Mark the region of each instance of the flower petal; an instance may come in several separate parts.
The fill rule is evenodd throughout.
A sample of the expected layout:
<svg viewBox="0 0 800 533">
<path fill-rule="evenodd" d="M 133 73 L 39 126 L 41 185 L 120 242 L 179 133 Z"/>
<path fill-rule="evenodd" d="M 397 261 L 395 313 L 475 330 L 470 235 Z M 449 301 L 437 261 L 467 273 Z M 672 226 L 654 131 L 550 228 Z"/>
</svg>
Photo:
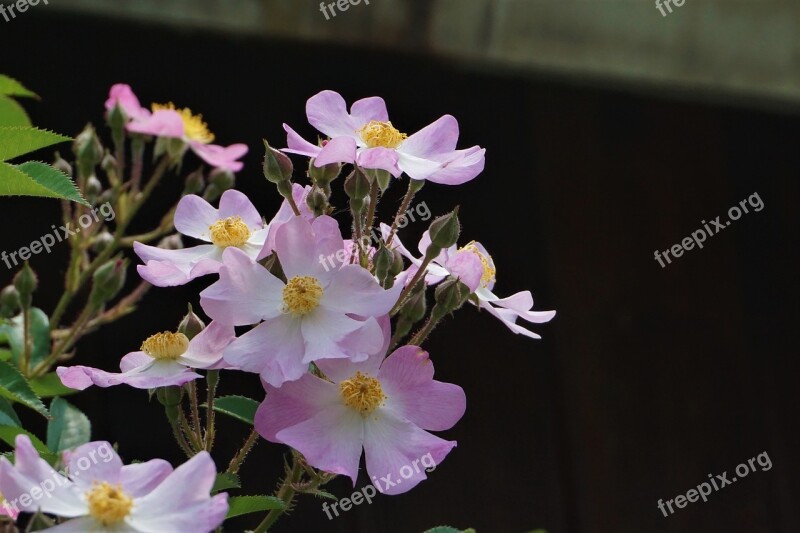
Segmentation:
<svg viewBox="0 0 800 533">
<path fill-rule="evenodd" d="M 235 338 L 235 333 L 233 325 L 225 325 L 216 321 L 212 321 L 209 325 L 193 338 L 190 342 L 187 351 L 178 360 L 178 362 L 192 368 L 203 369 L 213 367 L 219 363 L 222 358 L 223 351 Z"/>
<path fill-rule="evenodd" d="M 225 147 L 212 144 L 206 144 L 196 141 L 191 141 L 189 145 L 196 155 L 212 167 L 228 171 L 235 173 L 241 171 L 244 165 L 240 160 L 249 150 L 248 146 L 244 144 L 235 144 Z"/>
<path fill-rule="evenodd" d="M 333 91 L 327 90 L 319 93 L 308 100 L 306 110 L 309 123 L 321 132 L 331 138 L 343 136 L 356 137 L 356 130 L 364 124 L 356 124 L 348 112 L 345 100 L 341 95 Z"/>
<path fill-rule="evenodd" d="M 112 485 L 120 483 L 120 475 L 123 464 L 120 458 L 109 442 L 103 441 L 94 441 L 78 447 L 70 454 L 68 465 L 71 480 L 82 490 L 87 490 L 95 483 L 107 482 Z M 89 467 L 83 467 L 84 460 Z"/>
<path fill-rule="evenodd" d="M 142 278 L 152 284 L 159 287 L 166 287 L 183 285 L 198 277 L 218 272 L 222 265 L 221 258 L 222 249 L 214 245 L 209 244 L 178 250 L 167 250 L 134 242 L 134 251 L 146 264 L 137 266 L 137 271 Z"/>
<path fill-rule="evenodd" d="M 175 228 L 182 234 L 206 241 L 211 243 L 210 232 L 210 227 L 221 218 L 218 210 L 201 197 L 196 195 L 188 195 L 181 198 L 175 211 L 174 222 Z"/>
<path fill-rule="evenodd" d="M 418 158 L 427 159 L 431 156 L 438 154 L 453 152 L 456 148 L 459 136 L 459 128 L 457 120 L 452 115 L 445 115 L 433 123 L 407 138 L 402 145 L 403 152 Z"/>
<path fill-rule="evenodd" d="M 299 134 L 288 125 L 284 123 L 283 127 L 287 134 L 287 148 L 282 151 L 289 153 L 292 153 L 314 158 L 319 154 L 322 148 L 311 143 L 302 138 Z"/>
<path fill-rule="evenodd" d="M 374 316 L 381 316 L 387 314 L 396 303 L 403 286 L 396 286 L 388 290 L 383 289 L 372 274 L 361 266 L 348 264 L 341 267 L 331 278 L 330 284 L 325 290 L 321 304 L 328 308 L 346 313 L 354 313 L 365 317 Z"/>
<path fill-rule="evenodd" d="M 380 97 L 368 97 L 354 102 L 351 107 L 351 114 L 353 121 L 357 128 L 367 124 L 371 121 L 385 122 L 389 120 L 387 108 L 384 99 Z"/>
<path fill-rule="evenodd" d="M 146 462 L 126 465 L 121 468 L 119 479 L 124 491 L 131 496 L 135 498 L 143 497 L 151 492 L 165 479 L 173 472 L 173 468 L 171 464 L 161 459 L 154 459 Z"/>
<path fill-rule="evenodd" d="M 460 151 L 456 151 L 449 155 L 435 158 L 442 162 L 442 168 L 425 178 L 432 182 L 447 185 L 457 185 L 462 184 L 471 180 L 478 176 L 485 168 L 485 149 L 476 146 L 469 149 Z"/>
<path fill-rule="evenodd" d="M 351 137 L 336 137 L 327 142 L 314 161 L 314 165 L 318 168 L 329 164 L 340 163 L 354 163 L 356 159 L 356 141 Z"/>
<path fill-rule="evenodd" d="M 397 150 L 379 147 L 360 150 L 358 154 L 358 163 L 361 167 L 369 169 L 381 169 L 390 172 L 395 178 L 399 178 L 403 172 L 398 165 L 399 157 Z"/>
<path fill-rule="evenodd" d="M 278 442 L 276 435 L 280 431 L 303 421 L 313 418 L 319 411 L 332 404 L 340 401 L 341 397 L 337 386 L 330 382 L 310 374 L 306 374 L 298 380 L 284 383 L 279 389 L 268 384 L 264 385 L 267 392 L 266 397 L 257 410 L 255 417 L 255 427 L 264 438 L 273 442 Z"/>
<path fill-rule="evenodd" d="M 238 216 L 242 219 L 252 231 L 258 230 L 264 227 L 263 219 L 253 204 L 246 195 L 234 189 L 229 189 L 222 194 L 219 204 L 219 219 L 225 219 Z"/>
<path fill-rule="evenodd" d="M 183 121 L 179 113 L 173 110 L 159 110 L 149 116 L 130 122 L 127 126 L 128 131 L 152 136 L 174 138 L 183 138 L 184 132 L 184 126 Z"/>
</svg>

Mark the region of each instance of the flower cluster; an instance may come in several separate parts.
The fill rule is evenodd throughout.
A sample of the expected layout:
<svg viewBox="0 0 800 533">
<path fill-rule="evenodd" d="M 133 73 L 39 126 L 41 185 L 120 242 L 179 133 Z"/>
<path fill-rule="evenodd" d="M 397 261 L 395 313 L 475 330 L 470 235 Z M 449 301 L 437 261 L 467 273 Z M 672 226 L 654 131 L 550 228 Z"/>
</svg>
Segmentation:
<svg viewBox="0 0 800 533">
<path fill-rule="evenodd" d="M 213 405 L 220 370 L 258 374 L 266 392 L 252 420 L 257 437 L 292 448 L 293 460 L 285 482 L 296 492 L 314 493 L 336 474 L 357 481 L 363 454 L 369 478 L 394 479 L 404 466 L 426 456 L 439 465 L 457 444 L 430 433 L 451 429 L 466 412 L 466 395 L 460 386 L 435 380 L 431 356 L 421 347 L 436 325 L 469 302 L 498 319 L 512 331 L 535 339 L 540 337 L 517 322 L 549 322 L 555 312 L 532 311 L 533 299 L 527 290 L 502 299 L 493 292 L 499 271 L 485 247 L 474 240 L 458 246 L 461 230 L 457 209 L 434 220 L 419 243 L 419 256 L 406 249 L 397 233 L 399 221 L 425 183 L 456 185 L 475 179 L 484 169 L 485 150 L 478 146 L 458 150 L 459 127 L 455 118 L 447 115 L 409 136 L 390 123 L 384 100 L 376 97 L 356 101 L 349 110 L 341 95 L 325 90 L 307 101 L 308 122 L 326 137 L 313 145 L 286 124 L 288 149 L 276 150 L 265 143 L 264 175 L 283 197 L 283 204 L 269 222 L 245 195 L 232 189 L 223 193 L 216 208 L 207 199 L 185 191 L 174 212 L 174 228 L 181 235 L 199 242 L 193 247 L 131 243 L 142 263 L 136 269 L 143 280 L 157 287 L 179 286 L 204 276 L 212 277 L 198 298 L 209 325 L 191 312 L 176 330 L 154 333 L 121 359 L 119 374 L 84 366 L 59 367 L 56 372 L 65 386 L 80 390 L 124 384 L 153 391 L 165 407 L 177 441 L 192 459 L 176 470 L 159 461 L 122 467 L 120 460 L 79 477 L 67 474 L 45 505 L 24 505 L 21 511 L 39 511 L 70 519 L 52 531 L 117 531 L 123 521 L 130 531 L 210 531 L 220 524 L 227 508 L 226 495 L 209 496 L 215 468 L 207 452 L 213 443 Z M 245 145 L 217 146 L 201 117 L 170 104 L 144 109 L 128 85 L 114 85 L 105 106 L 110 126 L 121 120 L 134 142 L 142 135 L 156 138 L 156 152 L 181 155 L 189 148 L 208 164 L 227 172 L 241 171 Z M 19 438 L 15 464 L 0 460 L 0 487 L 8 500 L 55 473 L 24 438 Z M 384 225 L 379 223 L 378 203 L 387 189 L 406 175 L 408 188 L 398 213 Z M 208 424 L 205 430 L 183 413 L 183 398 L 188 393 L 196 411 L 196 379 L 208 379 Z M 332 183 L 341 178 L 348 201 L 348 233 L 343 235 L 332 204 Z M 386 495 L 406 492 L 425 479 L 425 470 L 417 470 L 400 483 L 377 485 Z M 294 165 L 286 153 L 307 156 L 309 185 L 293 183 Z"/>
</svg>

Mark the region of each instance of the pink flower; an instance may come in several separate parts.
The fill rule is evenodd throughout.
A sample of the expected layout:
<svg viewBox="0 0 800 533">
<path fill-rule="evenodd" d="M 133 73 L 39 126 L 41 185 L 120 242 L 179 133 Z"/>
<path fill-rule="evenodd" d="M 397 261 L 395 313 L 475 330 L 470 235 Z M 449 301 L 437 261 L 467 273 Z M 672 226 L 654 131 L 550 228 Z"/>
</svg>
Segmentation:
<svg viewBox="0 0 800 533">
<path fill-rule="evenodd" d="M 142 278 L 154 285 L 161 287 L 182 285 L 198 277 L 218 272 L 222 264 L 222 252 L 229 247 L 236 247 L 242 250 L 253 260 L 260 254 L 268 235 L 269 228 L 253 205 L 243 193 L 235 190 L 228 190 L 221 196 L 219 211 L 199 196 L 187 195 L 179 201 L 174 220 L 176 229 L 182 234 L 212 243 L 179 250 L 167 250 L 134 242 L 134 250 L 145 263 L 137 268 Z"/>
<path fill-rule="evenodd" d="M 216 369 L 228 367 L 222 360 L 223 351 L 235 337 L 234 328 L 213 321 L 209 326 L 191 340 L 181 333 L 164 332 L 153 335 L 144 341 L 140 351 L 130 353 L 123 357 L 120 363 L 121 373 L 111 373 L 85 366 L 57 367 L 57 373 L 64 385 L 77 390 L 83 390 L 94 384 L 104 388 L 124 384 L 140 389 L 149 389 L 168 386 L 180 386 L 201 376 L 191 369 Z"/>
<path fill-rule="evenodd" d="M 288 222 L 296 217 L 288 201 L 284 199 L 278 211 L 269 223 L 271 230 L 268 235 L 265 244 L 258 257 L 258 260 L 265 258 L 275 251 L 275 237 L 277 228 L 284 223 Z M 295 202 L 302 217 L 309 222 L 314 222 L 314 215 L 310 210 L 306 202 L 306 198 L 313 188 L 310 186 L 304 186 L 294 183 L 292 186 L 292 195 Z"/>
<path fill-rule="evenodd" d="M 245 371 L 259 373 L 265 381 L 275 386 L 298 379 L 306 372 L 310 362 L 325 358 L 363 358 L 379 350 L 384 343 L 384 334 L 377 319 L 388 313 L 397 300 L 401 286 L 385 291 L 367 270 L 358 265 L 337 263 L 334 269 L 322 261 L 343 248 L 343 241 L 337 222 L 329 216 L 321 216 L 310 223 L 302 217 L 295 217 L 276 229 L 275 250 L 287 282 L 276 277 L 241 251 L 234 248 L 225 250 L 219 281 L 201 293 L 201 304 L 207 315 L 216 320 L 238 326 L 260 324 L 233 342 L 225 351 L 224 360 Z"/>
<path fill-rule="evenodd" d="M 459 133 L 458 121 L 448 114 L 410 137 L 395 128 L 389 120 L 384 99 L 377 97 L 367 98 L 355 102 L 349 113 L 343 97 L 334 91 L 324 91 L 309 99 L 306 107 L 309 123 L 331 139 L 322 148 L 305 140 L 290 127 L 284 124 L 288 137 L 288 147 L 285 151 L 315 158 L 315 165 L 319 167 L 333 163 L 356 163 L 364 168 L 386 170 L 397 178 L 404 172 L 413 180 L 428 180 L 439 184 L 456 185 L 472 180 L 484 170 L 485 150 L 477 146 L 464 150 L 456 150 Z"/>
<path fill-rule="evenodd" d="M 408 491 L 426 478 L 425 468 L 435 468 L 457 444 L 432 435 L 424 430 L 441 431 L 449 429 L 463 416 L 466 406 L 465 392 L 458 386 L 433 380 L 434 369 L 426 351 L 412 345 L 399 348 L 385 359 L 378 354 L 358 364 L 348 360 L 324 360 L 317 363 L 328 380 L 309 374 L 278 389 L 266 384 L 267 396 L 256 413 L 255 427 L 265 439 L 288 445 L 302 453 L 311 465 L 322 470 L 349 476 L 355 485 L 363 447 L 367 470 L 377 489 L 387 494 L 398 494 Z"/>
<path fill-rule="evenodd" d="M 243 162 L 237 161 L 249 151 L 245 144 L 235 144 L 227 147 L 211 144 L 215 137 L 209 130 L 201 115 L 194 115 L 189 108 L 178 109 L 171 103 L 163 105 L 154 104 L 152 113 L 141 106 L 138 99 L 129 86 L 124 84 L 116 84 L 112 88 L 105 106 L 109 111 L 118 104 L 128 119 L 127 129 L 131 132 L 165 138 L 181 139 L 199 157 L 211 166 L 232 172 L 239 172 L 243 167 Z"/>
<path fill-rule="evenodd" d="M 159 459 L 125 466 L 108 442 L 93 442 L 77 448 L 70 456 L 67 476 L 55 471 L 36 451 L 26 435 L 16 437 L 15 465 L 11 464 L 5 457 L 0 458 L 0 485 L 12 508 L 32 513 L 39 511 L 70 520 L 44 531 L 61 533 L 114 532 L 146 533 L 191 531 L 201 533 L 211 532 L 223 522 L 228 511 L 227 494 L 209 495 L 217 474 L 213 460 L 207 452 L 201 452 L 175 470 L 165 461 Z"/>
<path fill-rule="evenodd" d="M 530 291 L 523 291 L 506 298 L 501 298 L 492 293 L 496 280 L 496 269 L 492 258 L 482 244 L 475 240 L 459 249 L 455 246 L 445 250 L 428 266 L 425 281 L 431 285 L 436 284 L 449 276 L 458 278 L 467 285 L 477 298 L 478 307 L 485 310 L 503 322 L 514 333 L 537 339 L 542 337 L 515 323 L 519 318 L 532 323 L 546 323 L 555 316 L 556 311 L 532 311 L 533 299 Z M 412 262 L 412 267 L 398 277 L 397 282 L 403 284 L 410 279 L 422 264 L 422 259 L 414 256 L 402 243 L 396 235 L 391 245 Z M 427 230 L 419 242 L 419 250 L 423 258 L 431 241 Z M 385 239 L 389 236 L 390 228 L 382 223 L 381 228 Z"/>
</svg>

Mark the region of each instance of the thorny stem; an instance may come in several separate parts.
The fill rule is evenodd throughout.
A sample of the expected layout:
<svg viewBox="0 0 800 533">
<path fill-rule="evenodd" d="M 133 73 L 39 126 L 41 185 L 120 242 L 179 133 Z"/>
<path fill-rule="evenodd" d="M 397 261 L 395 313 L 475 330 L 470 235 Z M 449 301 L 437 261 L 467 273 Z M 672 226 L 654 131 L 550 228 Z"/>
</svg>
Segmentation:
<svg viewBox="0 0 800 533">
<path fill-rule="evenodd" d="M 206 424 L 206 428 L 204 445 L 204 449 L 209 452 L 212 450 L 215 438 L 215 417 L 214 404 L 216 392 L 220 374 L 218 370 L 208 370 L 206 375 L 207 383 L 207 401 Z"/>
<path fill-rule="evenodd" d="M 199 407 L 197 387 L 195 381 L 190 381 L 187 385 L 188 389 L 191 409 L 192 424 L 195 438 L 199 443 L 203 443 L 202 427 L 199 412 Z M 201 447 L 205 450 L 205 445 Z"/>
<path fill-rule="evenodd" d="M 248 455 L 257 443 L 259 438 L 258 432 L 254 429 L 253 429 L 240 450 L 232 459 L 227 469 L 227 473 L 236 474 Z"/>
<path fill-rule="evenodd" d="M 286 511 L 291 505 L 296 493 L 295 485 L 299 482 L 304 471 L 296 456 L 293 460 L 293 465 L 291 470 L 284 480 L 275 496 L 282 500 L 285 504 L 283 509 L 272 509 L 265 518 L 252 533 L 267 533 L 269 529 Z"/>
<path fill-rule="evenodd" d="M 434 258 L 426 256 L 415 275 L 406 287 L 402 291 L 398 300 L 394 307 L 390 313 L 391 316 L 395 315 L 405 303 L 408 297 L 419 282 L 426 274 L 428 266 Z"/>
<path fill-rule="evenodd" d="M 399 224 L 409 207 L 417 191 L 419 191 L 422 186 L 415 180 L 409 179 L 409 186 L 400 207 L 395 216 L 390 233 L 386 241 L 386 245 L 388 248 L 391 244 L 397 231 Z M 424 182 L 420 182 L 419 183 L 424 184 Z"/>
</svg>

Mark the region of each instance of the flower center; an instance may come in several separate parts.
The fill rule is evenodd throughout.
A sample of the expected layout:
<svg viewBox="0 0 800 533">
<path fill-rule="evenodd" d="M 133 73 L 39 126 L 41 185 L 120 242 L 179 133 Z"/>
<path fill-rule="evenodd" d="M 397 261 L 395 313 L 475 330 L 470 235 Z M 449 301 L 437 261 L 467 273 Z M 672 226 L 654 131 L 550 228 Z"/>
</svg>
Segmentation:
<svg viewBox="0 0 800 533">
<path fill-rule="evenodd" d="M 92 488 L 86 495 L 89 506 L 90 515 L 99 521 L 105 526 L 109 526 L 120 522 L 129 515 L 133 504 L 133 499 L 123 492 L 120 485 L 112 486 L 106 482 L 99 484 L 95 484 Z"/>
<path fill-rule="evenodd" d="M 409 135 L 402 133 L 393 126 L 391 122 L 371 121 L 360 129 L 356 131 L 370 148 L 381 147 L 393 149 L 398 147 Z"/>
<path fill-rule="evenodd" d="M 143 342 L 140 349 L 148 355 L 156 359 L 175 360 L 187 351 L 189 344 L 189 339 L 182 333 L 162 332 L 151 336 Z"/>
<path fill-rule="evenodd" d="M 312 311 L 317 307 L 324 292 L 320 283 L 316 278 L 308 276 L 296 276 L 289 280 L 283 291 L 284 312 L 299 315 L 304 315 Z"/>
<path fill-rule="evenodd" d="M 176 108 L 172 102 L 165 104 L 152 104 L 152 108 L 153 112 L 161 110 L 169 110 L 176 111 L 181 117 L 184 127 L 184 134 L 188 139 L 198 141 L 204 144 L 208 144 L 214 141 L 215 137 L 209 130 L 207 125 L 202 119 L 202 115 L 194 115 L 189 108 Z"/>
<path fill-rule="evenodd" d="M 483 273 L 481 279 L 481 284 L 485 289 L 493 282 L 496 280 L 496 270 L 494 266 L 493 261 L 476 246 L 475 241 L 472 241 L 460 249 L 459 251 L 467 251 L 476 254 L 480 260 L 483 266 Z"/>
<path fill-rule="evenodd" d="M 386 400 L 379 379 L 365 375 L 360 372 L 356 372 L 354 376 L 349 379 L 342 381 L 339 386 L 341 395 L 346 405 L 358 411 L 365 416 L 370 414 Z"/>
<path fill-rule="evenodd" d="M 217 246 L 225 248 L 230 246 L 239 247 L 245 244 L 251 236 L 251 231 L 245 222 L 238 215 L 217 221 L 209 227 L 210 234 L 212 242 Z"/>
</svg>

